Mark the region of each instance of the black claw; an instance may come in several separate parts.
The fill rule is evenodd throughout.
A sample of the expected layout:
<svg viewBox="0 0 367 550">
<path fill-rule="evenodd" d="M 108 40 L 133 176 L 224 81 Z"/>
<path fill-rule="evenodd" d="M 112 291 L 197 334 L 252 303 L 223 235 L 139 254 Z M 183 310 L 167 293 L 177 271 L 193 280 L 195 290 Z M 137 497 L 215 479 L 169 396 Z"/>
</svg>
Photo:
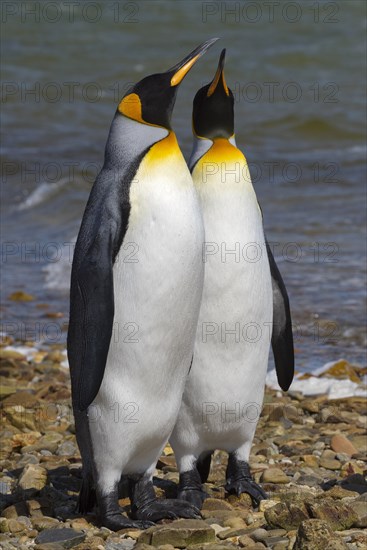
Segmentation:
<svg viewBox="0 0 367 550">
<path fill-rule="evenodd" d="M 130 487 L 131 509 L 131 515 L 134 519 L 151 521 L 156 522 L 165 519 L 176 519 L 181 518 L 194 519 L 201 518 L 200 511 L 189 503 L 185 501 L 166 499 L 158 499 L 156 498 L 152 481 L 142 478 L 138 480 L 131 480 Z"/>
<path fill-rule="evenodd" d="M 140 529 L 149 527 L 150 525 L 145 526 L 140 522 L 136 522 L 121 514 L 121 509 L 118 504 L 118 495 L 117 485 L 107 494 L 103 494 L 97 490 L 96 494 L 98 503 L 101 523 L 104 526 L 114 531 L 127 528 L 135 528 Z"/>
<path fill-rule="evenodd" d="M 197 510 L 201 510 L 203 505 L 204 500 L 209 496 L 204 491 L 200 490 L 192 489 L 184 489 L 179 491 L 178 495 L 178 499 L 183 500 L 189 503 L 194 506 Z"/>
<path fill-rule="evenodd" d="M 269 498 L 268 497 L 264 490 L 255 482 L 251 479 L 241 479 L 243 480 L 238 480 L 229 484 L 227 483 L 225 488 L 228 493 L 234 493 L 238 496 L 243 493 L 249 494 L 252 500 L 254 507 L 258 507 L 261 500 Z"/>
<path fill-rule="evenodd" d="M 196 508 L 187 502 L 170 499 L 160 500 L 156 500 L 141 508 L 134 511 L 134 518 L 139 519 L 146 519 L 155 522 L 165 519 L 169 519 L 174 520 L 179 518 L 194 519 L 201 519 L 200 511 Z"/>
<path fill-rule="evenodd" d="M 147 521 L 134 521 L 120 514 L 113 514 L 115 515 L 106 516 L 101 518 L 102 525 L 113 531 L 118 531 L 122 529 L 131 528 L 142 529 L 146 529 L 154 525 L 154 523 Z"/>
<path fill-rule="evenodd" d="M 242 493 L 246 493 L 250 495 L 254 507 L 259 506 L 260 501 L 269 497 L 267 495 L 260 485 L 257 484 L 253 479 L 251 475 L 249 466 L 247 462 L 238 460 L 234 454 L 230 454 L 227 469 L 227 482 L 225 488 L 228 493 L 235 493 L 238 497 Z"/>
<path fill-rule="evenodd" d="M 180 511 L 180 517 L 183 517 L 189 519 L 202 519 L 201 512 L 200 514 L 200 509 L 201 507 L 196 506 L 196 505 L 185 500 L 178 499 L 173 502 L 175 502 L 177 507 Z"/>
</svg>

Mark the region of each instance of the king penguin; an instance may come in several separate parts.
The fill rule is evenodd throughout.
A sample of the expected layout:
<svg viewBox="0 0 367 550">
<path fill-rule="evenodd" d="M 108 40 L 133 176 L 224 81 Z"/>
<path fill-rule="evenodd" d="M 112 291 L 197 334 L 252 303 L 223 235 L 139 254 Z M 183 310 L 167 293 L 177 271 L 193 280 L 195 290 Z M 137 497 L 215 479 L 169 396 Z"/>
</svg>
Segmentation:
<svg viewBox="0 0 367 550">
<path fill-rule="evenodd" d="M 154 468 L 175 424 L 186 379 L 191 363 L 203 284 L 203 266 L 201 251 L 204 234 L 202 218 L 195 188 L 170 123 L 178 87 L 189 70 L 217 39 L 212 39 L 203 43 L 170 70 L 144 78 L 130 89 L 121 100 L 112 122 L 105 150 L 104 164 L 91 190 L 77 239 L 72 267 L 68 345 L 76 435 L 82 458 L 82 485 L 79 497 L 79 511 L 86 514 L 97 502 L 102 525 L 114 530 L 130 527 L 144 527 L 163 518 L 196 517 L 199 512 L 188 501 L 156 500 L 152 480 Z M 118 505 L 118 484 L 122 476 L 129 481 L 129 494 L 131 502 L 131 519 L 123 516 Z"/>
<path fill-rule="evenodd" d="M 223 49 L 213 81 L 199 90 L 194 98 L 193 109 L 194 145 L 189 165 L 199 197 L 205 227 L 205 242 L 203 248 L 205 271 L 203 295 L 200 311 L 192 366 L 188 378 L 178 419 L 170 439 L 176 458 L 180 474 L 178 497 L 201 508 L 205 495 L 201 485 L 208 477 L 213 450 L 220 449 L 229 453 L 226 475 L 226 491 L 238 494 L 245 492 L 250 495 L 255 506 L 266 496 L 263 490 L 251 477 L 248 461 L 251 447 L 262 406 L 270 345 L 271 340 L 279 384 L 286 391 L 291 383 L 294 371 L 294 352 L 289 302 L 286 289 L 264 234 L 262 215 L 252 184 L 246 158 L 236 146 L 234 131 L 234 97 L 225 80 L 224 73 L 225 50 Z"/>
</svg>

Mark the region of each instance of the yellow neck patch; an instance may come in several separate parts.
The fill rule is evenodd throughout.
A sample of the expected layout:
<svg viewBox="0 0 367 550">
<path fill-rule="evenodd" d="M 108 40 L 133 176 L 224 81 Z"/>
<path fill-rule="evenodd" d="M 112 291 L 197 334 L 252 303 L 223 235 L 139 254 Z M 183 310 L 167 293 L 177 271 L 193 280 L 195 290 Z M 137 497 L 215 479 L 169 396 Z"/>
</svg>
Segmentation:
<svg viewBox="0 0 367 550">
<path fill-rule="evenodd" d="M 178 144 L 176 136 L 174 132 L 169 132 L 168 136 L 154 144 L 149 151 L 147 155 L 147 160 L 151 163 L 162 163 L 167 160 L 167 158 L 173 155 L 181 154 Z"/>
<path fill-rule="evenodd" d="M 247 164 L 246 158 L 240 150 L 229 142 L 229 140 L 225 138 L 215 138 L 212 146 L 202 158 L 201 161 L 208 162 L 239 162 Z"/>
<path fill-rule="evenodd" d="M 144 123 L 144 121 L 142 118 L 142 107 L 140 99 L 138 95 L 133 92 L 122 99 L 118 106 L 118 111 L 125 116 L 136 121 Z"/>
<path fill-rule="evenodd" d="M 214 183 L 227 184 L 228 182 L 242 184 L 249 181 L 251 183 L 246 159 L 242 152 L 233 145 L 225 138 L 215 138 L 211 147 L 199 160 L 195 166 L 192 174 L 195 185 Z"/>
</svg>

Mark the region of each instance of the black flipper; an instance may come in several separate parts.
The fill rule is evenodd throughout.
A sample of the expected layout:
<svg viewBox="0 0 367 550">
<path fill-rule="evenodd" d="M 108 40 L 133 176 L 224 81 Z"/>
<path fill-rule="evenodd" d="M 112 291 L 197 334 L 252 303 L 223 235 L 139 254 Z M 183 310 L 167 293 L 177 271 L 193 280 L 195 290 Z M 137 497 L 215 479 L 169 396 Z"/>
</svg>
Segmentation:
<svg viewBox="0 0 367 550">
<path fill-rule="evenodd" d="M 87 412 L 75 410 L 74 416 L 77 441 L 82 457 L 82 482 L 77 505 L 77 512 L 84 514 L 92 511 L 96 503 L 96 495 L 94 479 L 95 478 L 92 448 Z"/>
<path fill-rule="evenodd" d="M 84 515 L 92 511 L 96 503 L 96 492 L 94 488 L 94 484 L 93 477 L 85 475 L 83 475 L 82 482 L 77 504 L 77 512 Z"/>
<path fill-rule="evenodd" d="M 288 390 L 292 382 L 294 374 L 294 351 L 291 316 L 288 295 L 281 275 L 275 261 L 269 244 L 266 242 L 267 251 L 272 279 L 273 299 L 273 326 L 271 339 L 277 376 L 279 385 L 284 391 Z"/>
<path fill-rule="evenodd" d="M 114 314 L 113 263 L 117 252 L 118 244 L 121 243 L 127 227 L 128 216 L 122 216 L 119 223 L 113 219 L 108 219 L 107 209 L 103 208 L 104 212 L 89 213 L 87 208 L 86 213 L 96 217 L 92 228 L 87 224 L 82 224 L 76 247 L 75 254 L 84 256 L 80 259 L 77 255 L 75 264 L 73 264 L 70 313 L 70 322 L 68 338 L 68 350 L 72 381 L 73 393 L 73 407 L 81 411 L 86 410 L 98 393 L 103 377 L 112 333 Z M 82 255 L 82 249 L 85 242 L 84 230 L 88 230 L 88 241 L 93 231 L 93 240 Z"/>
<path fill-rule="evenodd" d="M 83 218 L 74 253 L 71 281 L 70 304 L 70 319 L 68 335 L 68 354 L 72 384 L 73 410 L 83 411 L 87 409 L 98 393 L 103 377 L 113 328 L 114 310 L 113 266 L 128 227 L 130 208 L 129 196 L 130 184 L 135 175 L 141 161 L 149 148 L 148 146 L 130 165 L 122 167 L 104 167 L 94 183 Z"/>
</svg>

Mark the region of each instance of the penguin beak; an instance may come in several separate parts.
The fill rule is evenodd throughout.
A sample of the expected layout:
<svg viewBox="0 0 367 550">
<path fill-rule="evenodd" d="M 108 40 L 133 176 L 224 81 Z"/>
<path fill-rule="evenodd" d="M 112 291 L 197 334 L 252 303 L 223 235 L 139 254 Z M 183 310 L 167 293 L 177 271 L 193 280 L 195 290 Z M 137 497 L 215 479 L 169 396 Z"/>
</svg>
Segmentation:
<svg viewBox="0 0 367 550">
<path fill-rule="evenodd" d="M 214 93 L 217 87 L 220 82 L 227 96 L 229 96 L 229 90 L 225 80 L 224 73 L 224 68 L 226 49 L 223 49 L 221 53 L 216 73 L 208 89 L 207 93 L 207 97 L 210 97 Z"/>
<path fill-rule="evenodd" d="M 204 42 L 196 48 L 187 56 L 181 61 L 173 67 L 166 72 L 172 74 L 170 84 L 173 87 L 179 85 L 183 79 L 192 67 L 201 56 L 218 40 L 218 38 L 214 38 Z"/>
</svg>

